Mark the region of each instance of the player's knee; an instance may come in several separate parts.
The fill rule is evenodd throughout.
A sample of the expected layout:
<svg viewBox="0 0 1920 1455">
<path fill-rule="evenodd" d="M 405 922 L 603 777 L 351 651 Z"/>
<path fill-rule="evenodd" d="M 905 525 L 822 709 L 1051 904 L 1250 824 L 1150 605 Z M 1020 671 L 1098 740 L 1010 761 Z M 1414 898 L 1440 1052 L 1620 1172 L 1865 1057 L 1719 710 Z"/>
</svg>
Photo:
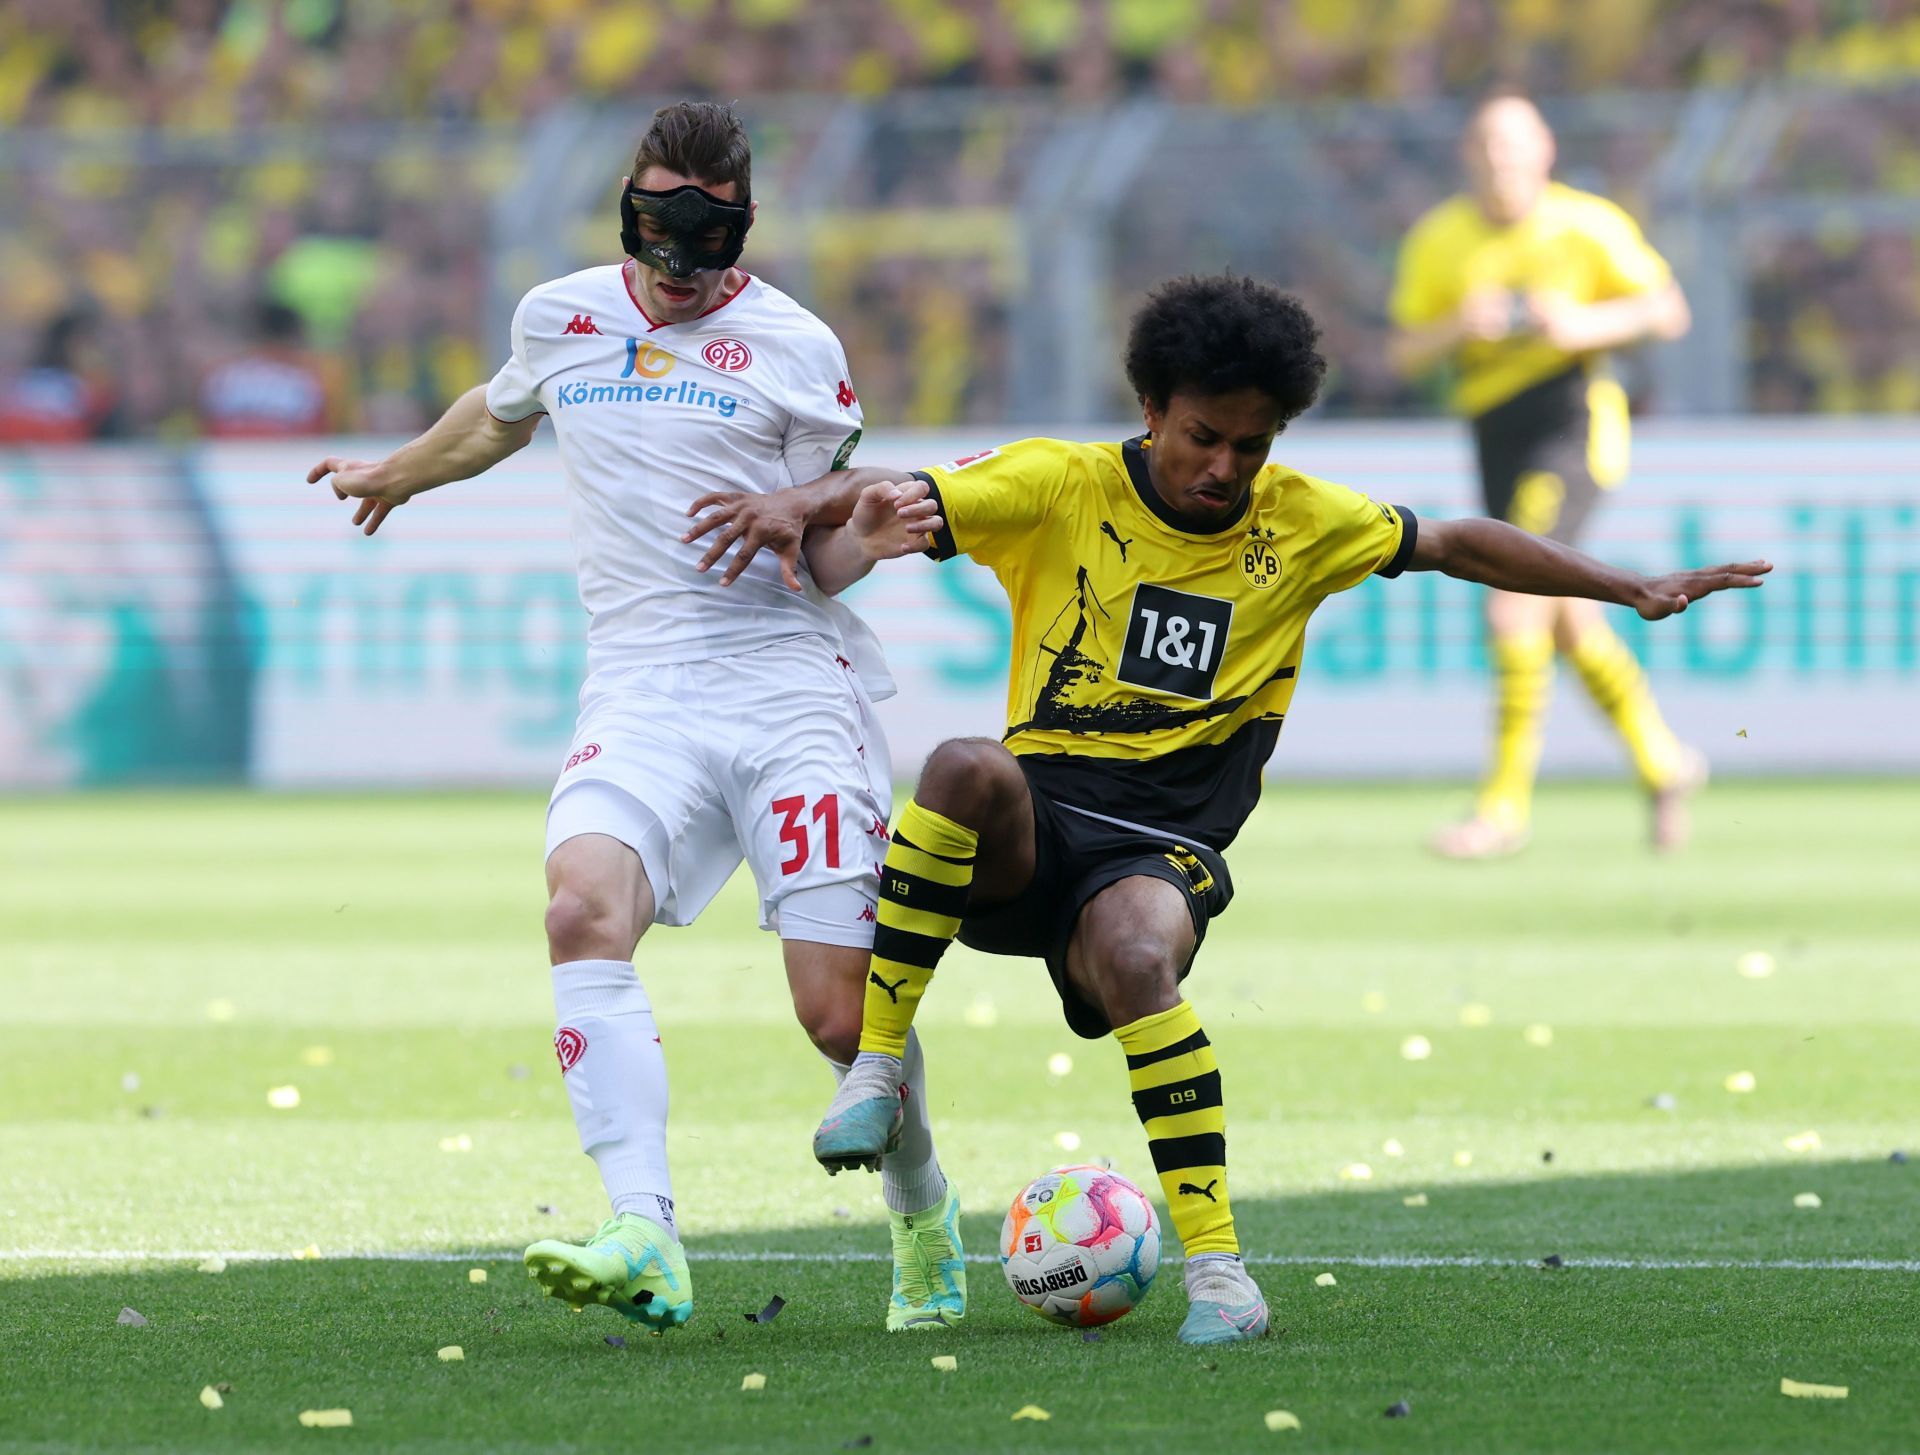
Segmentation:
<svg viewBox="0 0 1920 1455">
<path fill-rule="evenodd" d="M 843 1004 L 832 1001 L 818 1001 L 796 1005 L 796 1014 L 804 1030 L 817 1049 L 830 1060 L 842 1066 L 850 1065 L 858 1053 L 862 1027 L 862 1007 L 857 995 Z"/>
<path fill-rule="evenodd" d="M 982 738 L 953 739 L 939 745 L 927 760 L 915 790 L 915 800 L 925 807 L 963 823 L 977 825 L 1002 806 L 1020 782 L 1016 759 L 997 741 Z"/>
<path fill-rule="evenodd" d="M 622 958 L 631 948 L 622 950 L 620 943 L 623 931 L 619 915 L 610 902 L 603 897 L 563 884 L 552 893 L 546 913 L 545 926 L 551 954 L 557 964 L 572 960 Z"/>
<path fill-rule="evenodd" d="M 1096 975 L 1104 1010 L 1112 1024 L 1120 1026 L 1172 1008 L 1178 1003 L 1181 960 L 1175 948 L 1151 936 L 1127 936 L 1117 940 L 1102 953 Z"/>
</svg>

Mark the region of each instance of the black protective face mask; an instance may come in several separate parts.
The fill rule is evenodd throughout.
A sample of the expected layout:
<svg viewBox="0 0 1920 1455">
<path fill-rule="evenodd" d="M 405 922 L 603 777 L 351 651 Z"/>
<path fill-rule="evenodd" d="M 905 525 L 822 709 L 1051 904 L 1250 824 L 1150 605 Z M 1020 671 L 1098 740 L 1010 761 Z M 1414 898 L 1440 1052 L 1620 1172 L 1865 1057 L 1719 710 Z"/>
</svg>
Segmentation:
<svg viewBox="0 0 1920 1455">
<path fill-rule="evenodd" d="M 703 271 L 726 270 L 734 265 L 742 251 L 751 220 L 751 203 L 745 199 L 737 203 L 723 201 L 692 183 L 665 191 L 650 191 L 631 186 L 623 195 L 621 203 L 623 249 L 639 263 L 682 280 Z M 644 215 L 668 234 L 662 242 L 647 242 L 639 236 L 638 219 Z M 703 246 L 705 234 L 719 228 L 726 229 L 726 239 L 720 248 L 709 250 Z"/>
</svg>

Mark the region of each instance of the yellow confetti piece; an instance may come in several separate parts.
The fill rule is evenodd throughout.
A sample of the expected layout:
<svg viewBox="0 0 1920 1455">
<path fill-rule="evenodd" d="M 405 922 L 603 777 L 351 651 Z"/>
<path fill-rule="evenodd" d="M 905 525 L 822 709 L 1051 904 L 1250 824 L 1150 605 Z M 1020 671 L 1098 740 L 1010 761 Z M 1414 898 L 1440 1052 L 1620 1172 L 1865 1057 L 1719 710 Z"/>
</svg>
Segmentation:
<svg viewBox="0 0 1920 1455">
<path fill-rule="evenodd" d="M 1073 1060 L 1069 1054 L 1062 1052 L 1057 1052 L 1049 1057 L 1047 1067 L 1049 1074 L 1057 1078 L 1062 1078 L 1070 1074 L 1073 1068 Z"/>
<path fill-rule="evenodd" d="M 1428 1206 L 1428 1196 L 1423 1192 L 1404 1196 L 1402 1200 L 1404 1206 L 1411 1208 L 1423 1208 Z"/>
<path fill-rule="evenodd" d="M 1728 1075 L 1723 1084 L 1728 1092 L 1736 1094 L 1751 1093 L 1757 1087 L 1757 1078 L 1749 1071 L 1738 1071 Z"/>
<path fill-rule="evenodd" d="M 223 1408 L 224 1400 L 218 1391 L 212 1386 L 208 1385 L 203 1387 L 198 1396 L 200 1403 L 209 1410 L 217 1410 Z"/>
<path fill-rule="evenodd" d="M 1416 1034 L 1408 1037 L 1401 1043 L 1400 1053 L 1403 1058 L 1412 1061 L 1422 1061 L 1429 1058 L 1432 1052 L 1431 1043 L 1425 1036 Z"/>
<path fill-rule="evenodd" d="M 957 1357 L 952 1355 L 940 1355 L 931 1357 L 931 1365 L 936 1371 L 945 1372 L 955 1372 L 957 1368 Z"/>
<path fill-rule="evenodd" d="M 1819 1133 L 1813 1129 L 1785 1138 L 1783 1144 L 1788 1150 L 1798 1153 L 1810 1152 L 1820 1150 L 1822 1143 Z"/>
<path fill-rule="evenodd" d="M 988 1028 L 994 1026 L 998 1020 L 997 1007 L 990 997 L 982 995 L 976 997 L 964 1013 L 964 1024 L 974 1028 Z"/>
<path fill-rule="evenodd" d="M 742 1392 L 763 1390 L 767 1383 L 765 1373 L 753 1372 L 745 1375 L 742 1380 L 741 1387 Z"/>
<path fill-rule="evenodd" d="M 1819 1209 L 1822 1205 L 1822 1201 L 1817 1193 L 1809 1191 L 1796 1194 L 1793 1200 L 1794 1206 L 1801 1209 Z"/>
<path fill-rule="evenodd" d="M 1849 1390 L 1847 1386 L 1839 1386 L 1800 1382 L 1782 1377 L 1779 1391 L 1785 1396 L 1798 1398 L 1844 1399 L 1848 1397 Z"/>
<path fill-rule="evenodd" d="M 1077 1133 L 1070 1131 L 1062 1131 L 1055 1134 L 1053 1141 L 1056 1146 L 1062 1150 L 1069 1152 L 1077 1151 L 1081 1145 L 1081 1138 Z"/>
<path fill-rule="evenodd" d="M 236 1014 L 236 1007 L 233 1001 L 221 997 L 208 1002 L 205 1008 L 208 1019 L 218 1023 L 232 1022 Z"/>
<path fill-rule="evenodd" d="M 1021 1420 L 1048 1421 L 1051 1417 L 1049 1412 L 1038 1406 L 1029 1404 L 1022 1407 L 1012 1415 L 1011 1419 L 1016 1421 Z"/>
<path fill-rule="evenodd" d="M 307 1428 L 337 1428 L 350 1427 L 353 1423 L 351 1411 L 347 1409 L 336 1409 L 314 1410 L 310 1409 L 301 1412 L 298 1417 L 299 1423 Z"/>
<path fill-rule="evenodd" d="M 322 1253 L 315 1244 L 310 1244 L 305 1247 L 292 1252 L 291 1258 L 296 1261 L 310 1261 L 322 1259 Z"/>
<path fill-rule="evenodd" d="M 1523 1038 L 1528 1044 L 1537 1048 L 1544 1048 L 1553 1044 L 1554 1032 L 1550 1026 L 1542 1023 L 1528 1025 L 1523 1032 Z"/>
<path fill-rule="evenodd" d="M 1385 995 L 1378 991 L 1369 991 L 1362 995 L 1361 1004 L 1364 1012 L 1370 1014 L 1379 1014 L 1384 1012 L 1387 1003 Z"/>
<path fill-rule="evenodd" d="M 267 1103 L 271 1108 L 283 1110 L 297 1108 L 300 1104 L 301 1099 L 299 1090 L 292 1084 L 268 1089 L 266 1096 Z"/>
<path fill-rule="evenodd" d="M 442 1362 L 464 1362 L 464 1351 L 462 1347 L 457 1345 L 441 1346 L 437 1351 L 437 1358 Z"/>
<path fill-rule="evenodd" d="M 440 1138 L 438 1144 L 440 1151 L 452 1153 L 459 1153 L 470 1152 L 474 1146 L 470 1134 L 461 1134 Z"/>
<path fill-rule="evenodd" d="M 1491 1007 L 1482 1003 L 1468 1003 L 1461 1007 L 1459 1013 L 1459 1022 L 1463 1027 L 1480 1028 L 1490 1025 L 1492 1018 Z"/>
<path fill-rule="evenodd" d="M 1453 1154 L 1453 1162 L 1456 1167 L 1464 1168 L 1470 1166 L 1473 1160 L 1473 1155 L 1470 1150 L 1460 1149 Z"/>
<path fill-rule="evenodd" d="M 224 1272 L 227 1267 L 226 1260 L 217 1254 L 204 1260 L 197 1265 L 197 1271 L 208 1274 L 218 1274 Z"/>
<path fill-rule="evenodd" d="M 1776 963 L 1772 955 L 1764 951 L 1750 951 L 1740 956 L 1736 963 L 1737 973 L 1744 978 L 1761 979 L 1771 976 L 1776 968 Z"/>
<path fill-rule="evenodd" d="M 1292 1412 L 1284 1410 L 1270 1410 L 1264 1416 L 1265 1427 L 1269 1432 L 1296 1431 L 1302 1430 L 1301 1422 Z"/>
<path fill-rule="evenodd" d="M 1374 1172 L 1368 1164 L 1356 1162 L 1343 1167 L 1338 1175 L 1344 1180 L 1357 1181 L 1371 1180 Z"/>
<path fill-rule="evenodd" d="M 1743 728 L 1736 731 L 1736 736 L 1743 739 L 1748 737 L 1747 729 Z"/>
<path fill-rule="evenodd" d="M 1314 1282 L 1317 1287 L 1329 1287 L 1336 1286 L 1337 1282 L 1336 1277 L 1330 1272 L 1322 1272 L 1315 1277 Z"/>
<path fill-rule="evenodd" d="M 334 1063 L 334 1053 L 330 1047 L 323 1045 L 316 1045 L 305 1048 L 300 1054 L 300 1058 L 304 1065 L 315 1068 L 324 1068 Z"/>
<path fill-rule="evenodd" d="M 1382 1154 L 1391 1157 L 1400 1157 L 1404 1155 L 1404 1147 L 1397 1139 L 1389 1138 L 1382 1145 Z"/>
<path fill-rule="evenodd" d="M 488 1271 L 483 1268 L 473 1268 L 468 1271 L 468 1280 L 470 1284 L 485 1284 L 488 1280 Z"/>
</svg>

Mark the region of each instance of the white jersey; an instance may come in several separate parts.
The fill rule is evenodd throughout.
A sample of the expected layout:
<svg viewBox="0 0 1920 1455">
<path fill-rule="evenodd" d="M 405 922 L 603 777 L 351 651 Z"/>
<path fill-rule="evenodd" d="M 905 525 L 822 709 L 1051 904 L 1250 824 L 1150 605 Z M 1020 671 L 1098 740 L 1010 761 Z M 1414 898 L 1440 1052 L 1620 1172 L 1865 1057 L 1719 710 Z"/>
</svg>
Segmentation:
<svg viewBox="0 0 1920 1455">
<path fill-rule="evenodd" d="M 844 649 L 876 699 L 893 692 L 876 639 L 850 610 L 821 593 L 802 565 L 803 594 L 786 588 L 775 555 L 763 551 L 731 587 L 720 587 L 721 566 L 702 574 L 694 569 L 711 538 L 683 544 L 693 500 L 711 491 L 770 493 L 844 466 L 860 436 L 861 414 L 840 342 L 819 319 L 771 285 L 751 277 L 729 300 L 690 322 L 656 324 L 646 315 L 621 265 L 589 268 L 532 289 L 519 304 L 511 324 L 511 356 L 487 387 L 487 408 L 498 418 L 514 422 L 544 411 L 556 427 L 567 482 L 581 600 L 590 615 L 588 673 L 735 655 L 799 636 L 816 635 Z"/>
</svg>

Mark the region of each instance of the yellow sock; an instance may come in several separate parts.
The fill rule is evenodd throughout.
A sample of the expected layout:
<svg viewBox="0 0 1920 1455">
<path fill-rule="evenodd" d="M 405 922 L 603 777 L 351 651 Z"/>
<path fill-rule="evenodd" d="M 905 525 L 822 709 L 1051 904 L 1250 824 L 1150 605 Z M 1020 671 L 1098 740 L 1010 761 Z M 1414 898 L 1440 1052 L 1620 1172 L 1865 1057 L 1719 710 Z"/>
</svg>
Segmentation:
<svg viewBox="0 0 1920 1455">
<path fill-rule="evenodd" d="M 865 993 L 860 1050 L 904 1057 L 907 1036 L 919 1002 L 943 952 L 958 933 L 965 910 L 978 842 L 978 834 L 910 800 L 896 822 L 881 875 L 875 939 Z"/>
<path fill-rule="evenodd" d="M 1588 629 L 1579 639 L 1569 657 L 1595 704 L 1607 715 L 1628 746 L 1641 781 L 1650 789 L 1657 790 L 1671 782 L 1679 760 L 1679 745 L 1658 710 L 1645 674 L 1624 642 L 1605 624 Z"/>
<path fill-rule="evenodd" d="M 1540 754 L 1544 722 L 1551 695 L 1554 645 L 1550 633 L 1539 632 L 1494 639 L 1491 650 L 1497 690 L 1497 720 L 1493 762 L 1480 792 L 1477 814 L 1511 829 L 1525 828 L 1530 818 L 1532 792 Z"/>
<path fill-rule="evenodd" d="M 1114 1032 L 1126 1054 L 1134 1107 L 1149 1137 L 1149 1146 L 1174 1226 L 1187 1254 L 1239 1252 L 1228 1195 L 1225 1159 L 1225 1121 L 1220 1078 L 1213 1051 L 1193 1007 L 1184 1000 L 1171 1009 L 1121 1027 Z"/>
</svg>

